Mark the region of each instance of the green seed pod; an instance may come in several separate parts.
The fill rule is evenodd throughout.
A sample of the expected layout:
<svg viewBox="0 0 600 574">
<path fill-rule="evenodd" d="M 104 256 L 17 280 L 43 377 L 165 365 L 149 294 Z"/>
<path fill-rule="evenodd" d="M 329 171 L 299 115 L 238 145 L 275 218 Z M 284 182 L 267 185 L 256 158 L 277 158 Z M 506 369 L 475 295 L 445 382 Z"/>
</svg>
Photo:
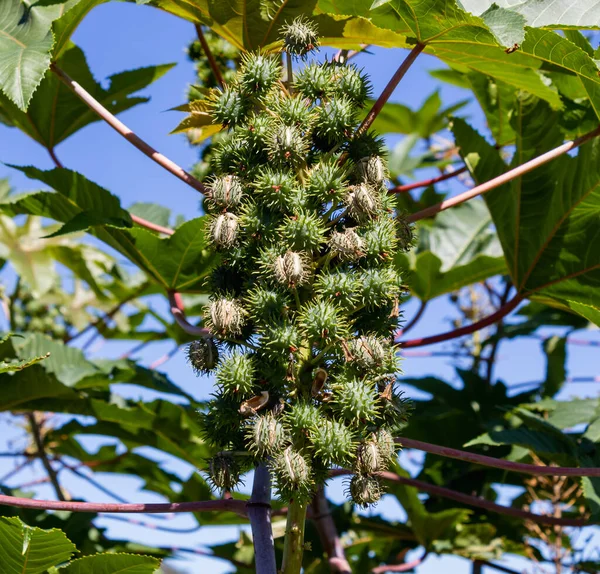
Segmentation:
<svg viewBox="0 0 600 574">
<path fill-rule="evenodd" d="M 213 218 L 211 222 L 210 235 L 215 246 L 222 249 L 230 248 L 235 244 L 238 237 L 238 233 L 239 221 L 237 216 L 229 212 L 225 212 Z"/>
<path fill-rule="evenodd" d="M 338 161 L 322 161 L 317 164 L 309 171 L 306 183 L 306 187 L 310 195 L 322 203 L 337 202 L 341 201 L 346 192 L 346 170 L 338 165 Z"/>
<path fill-rule="evenodd" d="M 337 66 L 334 70 L 334 86 L 337 93 L 343 95 L 360 107 L 363 107 L 367 99 L 371 96 L 372 87 L 365 74 L 362 74 L 355 65 L 346 65 L 342 66 Z"/>
<path fill-rule="evenodd" d="M 338 96 L 331 99 L 319 107 L 314 133 L 317 138 L 324 140 L 333 145 L 338 143 L 345 139 L 348 139 L 357 123 L 356 108 L 347 98 Z"/>
<path fill-rule="evenodd" d="M 305 254 L 291 251 L 287 251 L 283 256 L 278 256 L 274 262 L 274 275 L 276 280 L 287 287 L 294 288 L 303 284 L 307 281 L 310 275 L 308 267 L 308 260 Z"/>
<path fill-rule="evenodd" d="M 321 218 L 317 215 L 309 211 L 296 213 L 295 215 L 286 218 L 278 230 L 280 236 L 287 246 L 292 250 L 312 252 L 317 251 L 325 240 L 326 228 Z"/>
<path fill-rule="evenodd" d="M 365 244 L 365 255 L 375 262 L 388 261 L 396 251 L 397 244 L 396 229 L 394 221 L 388 218 L 382 218 L 370 222 L 365 226 L 363 236 Z"/>
<path fill-rule="evenodd" d="M 304 59 L 308 53 L 318 49 L 319 45 L 319 40 L 318 31 L 315 23 L 313 23 L 302 15 L 297 17 L 290 23 L 286 23 L 282 28 L 282 32 L 284 44 L 284 50 L 290 54 Z"/>
<path fill-rule="evenodd" d="M 279 494 L 283 500 L 300 499 L 304 500 L 308 498 L 313 488 L 313 483 L 309 464 L 305 457 L 300 453 L 288 447 L 274 458 L 271 466 L 274 474 Z"/>
<path fill-rule="evenodd" d="M 235 335 L 240 333 L 244 323 L 244 312 L 237 300 L 224 297 L 210 303 L 209 308 L 209 316 L 213 332 L 220 335 Z"/>
<path fill-rule="evenodd" d="M 346 321 L 335 304 L 325 301 L 311 302 L 301 310 L 300 322 L 308 339 L 318 345 L 327 345 L 344 338 L 348 333 L 348 329 Z"/>
<path fill-rule="evenodd" d="M 350 481 L 348 487 L 348 493 L 353 501 L 359 506 L 365 508 L 379 501 L 382 495 L 381 483 L 377 478 L 369 475 L 356 474 Z"/>
<path fill-rule="evenodd" d="M 221 209 L 230 209 L 238 206 L 243 196 L 243 187 L 239 178 L 234 175 L 228 175 L 221 177 L 216 177 L 211 180 L 208 185 L 210 192 L 209 202 L 216 208 Z"/>
<path fill-rule="evenodd" d="M 294 88 L 300 95 L 314 102 L 325 97 L 331 92 L 332 86 L 332 67 L 324 64 L 310 63 L 295 75 Z"/>
<path fill-rule="evenodd" d="M 245 94 L 251 96 L 261 95 L 267 92 L 276 83 L 279 78 L 280 72 L 280 65 L 278 59 L 274 56 L 269 56 L 258 53 L 258 54 L 249 53 L 242 56 L 242 64 L 240 72 L 240 87 Z"/>
<path fill-rule="evenodd" d="M 322 417 L 318 407 L 311 402 L 300 401 L 293 404 L 291 408 L 284 413 L 284 424 L 295 441 L 308 436 L 310 429 L 319 425 Z"/>
<path fill-rule="evenodd" d="M 240 482 L 240 468 L 234 457 L 228 454 L 219 454 L 209 460 L 208 476 L 210 481 L 216 489 L 227 491 L 234 489 Z"/>
<path fill-rule="evenodd" d="M 381 156 L 385 153 L 385 143 L 383 139 L 372 131 L 364 133 L 357 137 L 352 138 L 347 144 L 347 149 L 349 157 L 355 162 L 360 161 L 363 157 L 367 157 L 372 155 Z"/>
<path fill-rule="evenodd" d="M 224 395 L 235 394 L 246 396 L 252 393 L 255 385 L 255 367 L 253 357 L 237 352 L 221 360 L 217 371 L 216 378 L 217 383 L 221 388 Z"/>
<path fill-rule="evenodd" d="M 394 300 L 398 297 L 401 291 L 401 281 L 399 276 L 395 269 L 391 267 L 385 267 L 383 268 L 367 269 L 360 274 L 358 278 L 358 282 L 360 286 L 359 296 L 363 304 L 369 309 L 381 307 Z"/>
<path fill-rule="evenodd" d="M 346 464 L 353 458 L 355 451 L 354 436 L 351 430 L 341 422 L 333 420 L 322 419 L 310 429 L 310 440 L 317 455 L 325 465 L 338 465 L 342 466 Z"/>
<path fill-rule="evenodd" d="M 362 336 L 349 341 L 349 350 L 353 361 L 360 367 L 365 370 L 374 369 L 383 364 L 390 357 L 390 346 L 386 339 L 369 336 Z"/>
<path fill-rule="evenodd" d="M 247 114 L 247 107 L 248 103 L 246 98 L 240 93 L 234 89 L 226 87 L 223 91 L 218 93 L 213 97 L 212 106 L 212 115 L 214 123 L 220 123 L 227 127 L 232 127 L 244 120 Z"/>
<path fill-rule="evenodd" d="M 380 186 L 385 183 L 388 173 L 384 161 L 380 156 L 373 155 L 371 156 L 365 157 L 357 162 L 356 167 L 359 175 L 362 181 L 372 184 L 375 186 Z"/>
<path fill-rule="evenodd" d="M 296 326 L 290 322 L 281 322 L 278 324 L 261 329 L 262 338 L 265 346 L 273 352 L 288 352 L 298 350 L 300 343 L 300 334 Z"/>
<path fill-rule="evenodd" d="M 366 381 L 355 379 L 337 382 L 333 387 L 334 396 L 332 404 L 335 410 L 339 415 L 350 423 L 356 424 L 362 421 L 372 421 L 378 416 L 378 396 L 374 385 Z"/>
<path fill-rule="evenodd" d="M 243 418 L 239 412 L 239 397 L 232 395 L 225 395 L 221 392 L 216 392 L 204 412 L 199 412 L 200 425 L 202 432 L 202 437 L 208 444 L 220 449 L 227 449 L 231 448 L 238 449 L 244 447 Z"/>
<path fill-rule="evenodd" d="M 290 303 L 288 294 L 283 292 L 262 287 L 257 287 L 248 294 L 247 301 L 247 307 L 250 311 L 254 320 L 259 324 L 268 324 L 287 316 Z"/>
<path fill-rule="evenodd" d="M 286 212 L 290 212 L 296 209 L 303 204 L 303 197 L 299 183 L 294 174 L 288 170 L 275 170 L 267 166 L 259 170 L 256 177 L 253 182 L 252 186 L 256 193 L 257 199 L 266 207 Z"/>
<path fill-rule="evenodd" d="M 330 237 L 329 242 L 329 247 L 332 254 L 343 260 L 356 260 L 362 257 L 364 254 L 365 241 L 355 232 L 354 228 L 347 228 L 342 232 L 333 232 Z"/>
<path fill-rule="evenodd" d="M 396 229 L 398 241 L 398 246 L 404 251 L 410 250 L 413 245 L 414 239 L 414 235 L 412 226 L 406 220 L 404 216 L 398 216 L 395 221 L 396 225 Z"/>
<path fill-rule="evenodd" d="M 356 291 L 357 285 L 354 273 L 350 271 L 336 269 L 336 270 L 321 273 L 317 278 L 315 282 L 315 288 L 318 294 L 340 306 L 348 309 L 352 307 L 356 304 Z"/>
<path fill-rule="evenodd" d="M 370 474 L 385 470 L 381 460 L 381 454 L 377 442 L 374 440 L 368 440 L 358 445 L 354 465 L 355 472 L 358 474 Z"/>
<path fill-rule="evenodd" d="M 381 203 L 379 192 L 363 182 L 362 184 L 350 187 L 345 199 L 349 215 L 356 220 L 361 222 L 370 220 L 378 215 Z"/>
<path fill-rule="evenodd" d="M 213 338 L 207 338 L 194 341 L 187 346 L 187 360 L 197 375 L 204 374 L 208 374 L 214 370 L 218 363 L 219 359 L 219 354 L 217 346 Z"/>
<path fill-rule="evenodd" d="M 272 128 L 269 139 L 267 143 L 267 150 L 270 159 L 279 165 L 291 167 L 295 167 L 301 164 L 305 161 L 308 151 L 308 144 L 301 130 L 295 126 L 289 126 L 282 124 L 278 124 Z"/>
<path fill-rule="evenodd" d="M 396 458 L 398 448 L 391 433 L 384 428 L 380 428 L 376 434 L 376 441 L 379 453 L 379 458 L 386 469 L 392 460 Z"/>
<path fill-rule="evenodd" d="M 277 453 L 289 442 L 289 438 L 282 423 L 275 418 L 270 412 L 264 415 L 257 416 L 252 426 L 248 432 L 248 438 L 252 451 L 260 457 L 263 457 Z"/>
<path fill-rule="evenodd" d="M 314 120 L 314 112 L 310 105 L 310 101 L 302 96 L 298 96 L 284 97 L 280 96 L 275 99 L 271 105 L 274 112 L 283 124 L 289 126 L 295 126 L 299 128 L 304 132 L 309 131 Z"/>
</svg>

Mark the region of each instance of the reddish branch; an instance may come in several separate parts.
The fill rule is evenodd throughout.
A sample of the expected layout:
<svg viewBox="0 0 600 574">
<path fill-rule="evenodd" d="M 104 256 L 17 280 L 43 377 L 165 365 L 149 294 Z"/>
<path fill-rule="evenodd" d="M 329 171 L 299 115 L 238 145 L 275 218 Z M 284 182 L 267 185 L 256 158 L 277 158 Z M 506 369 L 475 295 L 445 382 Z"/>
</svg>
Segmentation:
<svg viewBox="0 0 600 574">
<path fill-rule="evenodd" d="M 425 310 L 427 305 L 427 301 L 421 301 L 420 306 L 413 318 L 401 329 L 398 331 L 397 336 L 399 337 L 405 334 L 414 327 L 421 318 Z"/>
<path fill-rule="evenodd" d="M 156 150 L 138 136 L 115 116 L 112 114 L 75 81 L 54 63 L 51 63 L 50 68 L 68 88 L 72 90 L 87 106 L 121 135 L 142 152 L 162 167 L 201 193 L 205 193 L 206 189 L 202 183 L 174 162 Z"/>
<path fill-rule="evenodd" d="M 446 488 L 431 484 L 415 479 L 403 477 L 390 472 L 380 472 L 378 474 L 383 480 L 414 487 L 421 491 L 437 496 L 455 501 L 470 506 L 478 507 L 496 513 L 503 514 L 538 523 L 554 526 L 567 526 L 580 527 L 587 526 L 591 523 L 585 519 L 563 518 L 558 518 L 550 516 L 536 514 L 515 508 L 502 506 L 488 500 L 469 495 Z M 331 476 L 340 476 L 352 474 L 352 471 L 345 469 L 336 469 L 331 471 Z"/>
<path fill-rule="evenodd" d="M 201 337 L 206 337 L 210 336 L 210 331 L 205 328 L 195 326 L 188 322 L 186 318 L 181 297 L 178 293 L 173 292 L 169 292 L 168 295 L 170 306 L 170 310 L 175 320 L 182 329 L 189 334 Z"/>
<path fill-rule="evenodd" d="M 398 193 L 407 192 L 422 187 L 428 187 L 431 185 L 456 177 L 469 170 L 466 165 L 452 172 L 448 172 L 436 177 L 408 184 L 396 186 L 388 190 L 388 193 Z"/>
<path fill-rule="evenodd" d="M 163 234 L 170 236 L 174 234 L 173 230 L 153 223 L 137 216 L 130 214 L 132 221 L 138 225 L 150 230 L 156 231 Z"/>
<path fill-rule="evenodd" d="M 441 446 L 403 437 L 396 440 L 405 447 L 420 450 L 428 453 L 490 467 L 521 473 L 532 475 L 547 476 L 600 477 L 600 468 L 555 467 L 547 466 L 541 466 L 515 462 L 477 454 L 448 447 Z"/>
<path fill-rule="evenodd" d="M 40 500 L 0 495 L 0 506 L 12 506 L 10 507 L 77 512 L 108 513 L 172 513 L 218 511 L 230 511 L 242 516 L 246 516 L 246 502 L 232 499 L 175 503 L 131 503 L 125 504 Z"/>
<path fill-rule="evenodd" d="M 428 555 L 426 550 L 423 555 L 419 558 L 407 563 L 394 565 L 390 564 L 377 567 L 371 570 L 372 574 L 383 574 L 386 572 L 406 572 L 411 570 L 421 565 Z"/>
<path fill-rule="evenodd" d="M 370 127 L 382 109 L 385 104 L 389 99 L 397 86 L 407 72 L 418 56 L 424 50 L 425 45 L 420 43 L 415 45 L 386 86 L 357 130 L 356 135 L 358 136 L 366 132 Z"/>
<path fill-rule="evenodd" d="M 225 83 L 220 70 L 212 53 L 209 47 L 203 32 L 200 24 L 195 24 L 196 32 L 203 51 L 206 56 L 210 68 L 217 82 L 221 88 L 225 88 Z"/>
<path fill-rule="evenodd" d="M 514 310 L 523 299 L 521 295 L 517 295 L 494 313 L 481 320 L 466 326 L 439 335 L 399 342 L 402 348 L 407 348 L 416 347 L 433 344 L 450 340 L 459 337 L 470 334 L 494 324 Z"/>
<path fill-rule="evenodd" d="M 432 216 L 448 208 L 455 206 L 507 183 L 578 147 L 590 140 L 600 135 L 600 127 L 572 141 L 564 144 L 521 165 L 501 175 L 456 196 L 408 216 L 407 221 L 414 222 Z"/>
<path fill-rule="evenodd" d="M 320 488 L 314 497 L 311 506 L 312 513 L 311 514 L 320 538 L 323 547 L 328 557 L 329 566 L 331 572 L 339 574 L 352 574 L 351 568 L 345 556 L 344 549 L 338 534 L 323 488 Z"/>
</svg>

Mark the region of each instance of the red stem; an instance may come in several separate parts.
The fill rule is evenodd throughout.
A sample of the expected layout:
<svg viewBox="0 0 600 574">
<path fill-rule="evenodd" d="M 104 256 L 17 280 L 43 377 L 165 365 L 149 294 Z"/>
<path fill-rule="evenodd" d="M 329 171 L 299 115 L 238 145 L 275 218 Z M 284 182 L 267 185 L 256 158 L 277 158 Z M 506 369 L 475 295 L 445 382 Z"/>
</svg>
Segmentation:
<svg viewBox="0 0 600 574">
<path fill-rule="evenodd" d="M 385 104 L 391 96 L 397 86 L 407 72 L 418 56 L 424 49 L 426 45 L 418 43 L 413 48 L 392 77 L 357 130 L 356 137 L 366 132 L 372 124 L 382 109 Z"/>
<path fill-rule="evenodd" d="M 205 328 L 192 325 L 186 319 L 183 307 L 183 303 L 180 294 L 173 292 L 169 292 L 168 295 L 170 306 L 170 311 L 178 325 L 186 332 L 189 334 L 201 337 L 210 337 L 210 331 Z"/>
<path fill-rule="evenodd" d="M 434 485 L 415 479 L 403 477 L 388 471 L 377 473 L 383 480 L 414 487 L 424 492 L 427 492 L 433 495 L 449 499 L 467 505 L 482 508 L 486 510 L 519 518 L 542 524 L 557 526 L 568 526 L 581 527 L 590 525 L 590 522 L 584 519 L 560 518 L 536 514 L 522 510 L 510 507 L 506 507 L 487 500 L 455 491 L 447 488 Z M 353 474 L 352 470 L 344 469 L 335 469 L 329 472 L 331 476 L 340 476 Z"/>
<path fill-rule="evenodd" d="M 209 65 L 214 76 L 221 88 L 225 88 L 225 83 L 219 68 L 209 47 L 203 32 L 200 24 L 195 24 L 195 27 L 198 38 L 202 48 L 207 58 Z"/>
<path fill-rule="evenodd" d="M 494 313 L 481 320 L 466 326 L 456 329 L 452 331 L 433 336 L 405 341 L 398 342 L 402 348 L 407 348 L 416 347 L 433 344 L 450 340 L 459 337 L 470 334 L 489 326 L 495 323 L 510 313 L 523 299 L 521 295 L 517 295 Z"/>
<path fill-rule="evenodd" d="M 420 306 L 417 312 L 411 320 L 406 324 L 404 328 L 400 329 L 397 334 L 398 338 L 399 337 L 405 334 L 415 326 L 422 316 L 425 310 L 427 305 L 427 301 L 421 301 Z"/>
<path fill-rule="evenodd" d="M 47 150 L 50 156 L 54 163 L 57 167 L 62 168 L 64 167 L 56 155 L 54 149 L 52 148 L 47 148 Z"/>
<path fill-rule="evenodd" d="M 407 217 L 408 222 L 414 222 L 434 215 L 444 210 L 464 202 L 498 187 L 513 180 L 570 151 L 580 146 L 590 140 L 600 135 L 600 127 L 572 141 L 564 144 L 521 165 L 503 174 L 454 197 L 415 213 Z"/>
<path fill-rule="evenodd" d="M 50 68 L 68 88 L 72 90 L 87 106 L 121 135 L 146 155 L 162 167 L 201 193 L 206 193 L 206 188 L 202 183 L 174 162 L 156 150 L 143 140 L 104 107 L 83 88 L 54 63 L 51 63 Z"/>
<path fill-rule="evenodd" d="M 386 572 L 405 572 L 413 569 L 423 563 L 429 553 L 426 550 L 425 553 L 419 558 L 407 563 L 395 565 L 383 565 L 372 569 L 371 572 L 373 574 L 383 574 Z"/>
<path fill-rule="evenodd" d="M 545 476 L 600 477 L 600 468 L 555 467 L 547 466 L 539 466 L 530 464 L 514 462 L 442 446 L 432 444 L 403 437 L 396 440 L 397 442 L 405 447 L 420 450 L 428 453 L 494 468 L 532 475 Z"/>
<path fill-rule="evenodd" d="M 175 503 L 132 503 L 126 504 L 41 500 L 0 495 L 0 505 L 21 508 L 25 508 L 79 512 L 108 513 L 173 513 L 215 511 L 230 511 L 246 517 L 246 502 L 232 499 Z"/>
<path fill-rule="evenodd" d="M 130 214 L 132 221 L 137 224 L 152 231 L 156 231 L 163 234 L 170 236 L 174 234 L 173 230 L 153 223 L 137 216 L 133 214 Z"/>
<path fill-rule="evenodd" d="M 398 193 L 407 192 L 417 188 L 429 186 L 458 176 L 468 171 L 467 165 L 462 167 L 452 172 L 445 173 L 439 176 L 425 180 L 403 185 L 399 185 L 388 190 L 388 193 Z"/>
</svg>

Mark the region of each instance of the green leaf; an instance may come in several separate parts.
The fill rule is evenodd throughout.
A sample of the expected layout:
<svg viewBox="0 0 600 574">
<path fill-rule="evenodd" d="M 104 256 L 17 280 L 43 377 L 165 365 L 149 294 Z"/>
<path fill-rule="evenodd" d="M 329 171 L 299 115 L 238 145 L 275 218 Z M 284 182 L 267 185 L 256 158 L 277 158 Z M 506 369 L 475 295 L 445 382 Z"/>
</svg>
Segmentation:
<svg viewBox="0 0 600 574">
<path fill-rule="evenodd" d="M 171 213 L 170 209 L 161 205 L 152 203 L 143 203 L 139 202 L 132 205 L 128 208 L 129 213 L 161 226 L 165 227 L 169 227 L 170 223 Z"/>
<path fill-rule="evenodd" d="M 0 116 L 4 123 L 18 128 L 45 147 L 51 149 L 88 124 L 98 121 L 101 119 L 53 73 L 48 71 L 30 102 L 27 113 L 22 111 L 6 97 L 0 94 Z M 142 68 L 109 76 L 109 86 L 105 89 L 94 79 L 81 49 L 69 42 L 56 64 L 73 78 L 97 100 L 113 114 L 117 114 L 149 100 L 145 97 L 131 97 L 131 94 L 143 89 L 161 77 L 172 68 L 173 64 Z M 78 6 L 86 4 L 86 0 L 79 0 Z"/>
<path fill-rule="evenodd" d="M 160 566 L 161 560 L 152 557 L 134 554 L 124 554 L 102 553 L 73 560 L 60 572 L 66 574 L 119 574 L 123 573 L 130 574 L 153 574 Z"/>
<path fill-rule="evenodd" d="M 20 371 L 31 366 L 40 362 L 49 357 L 49 353 L 47 354 L 35 357 L 29 359 L 25 359 L 14 362 L 10 362 L 0 361 L 0 374 L 10 372 Z"/>
<path fill-rule="evenodd" d="M 78 550 L 73 543 L 68 540 L 64 533 L 58 529 L 44 530 L 27 526 L 18 518 L 0 517 L 0 559 L 3 574 L 41 574 L 53 567 L 68 560 Z"/>
<path fill-rule="evenodd" d="M 553 396 L 557 394 L 562 387 L 566 379 L 566 361 L 567 357 L 566 344 L 566 337 L 553 336 L 546 340 L 543 345 L 547 360 L 546 377 L 542 387 L 542 392 L 543 396 Z"/>
<path fill-rule="evenodd" d="M 474 283 L 505 272 L 505 265 L 496 233 L 491 229 L 491 217 L 483 201 L 474 200 L 441 213 L 432 221 L 421 222 L 417 230 L 418 244 L 410 253 L 396 255 L 397 265 L 404 270 L 408 270 L 407 279 L 411 292 L 421 300 L 426 301 Z"/>
<path fill-rule="evenodd" d="M 55 235 L 81 231 L 97 225 L 108 224 L 129 227 L 133 225 L 129 213 L 120 206 L 120 200 L 108 191 L 76 172 L 62 168 L 45 171 L 32 167 L 11 166 L 25 173 L 28 177 L 42 181 L 55 189 L 59 193 L 40 192 L 9 198 L 9 202 L 1 205 L 1 209 L 12 214 L 27 213 L 51 218 L 66 223 Z"/>
<path fill-rule="evenodd" d="M 576 157 L 565 155 L 485 195 L 499 236 L 512 280 L 522 296 L 577 313 L 600 325 L 600 250 L 593 247 L 597 242 L 597 206 L 600 199 L 600 145 L 595 141 L 580 148 Z M 511 165 L 521 164 L 561 144 L 564 140 L 557 125 L 557 118 L 544 103 L 534 98 L 521 96 L 513 127 L 517 127 L 517 149 Z M 455 119 L 453 130 L 456 140 L 476 182 L 481 183 L 505 172 L 508 168 L 495 149 L 463 121 Z"/>
</svg>

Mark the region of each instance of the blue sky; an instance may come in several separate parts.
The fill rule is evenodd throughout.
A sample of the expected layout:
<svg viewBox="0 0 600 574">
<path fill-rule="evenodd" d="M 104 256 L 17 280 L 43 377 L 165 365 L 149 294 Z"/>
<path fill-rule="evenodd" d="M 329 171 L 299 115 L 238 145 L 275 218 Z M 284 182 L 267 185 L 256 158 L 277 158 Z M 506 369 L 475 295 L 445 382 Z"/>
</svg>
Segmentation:
<svg viewBox="0 0 600 574">
<path fill-rule="evenodd" d="M 181 117 L 168 109 L 185 102 L 186 86 L 194 80 L 193 65 L 186 59 L 185 47 L 195 37 L 192 24 L 148 7 L 119 2 L 105 4 L 93 10 L 74 35 L 74 40 L 85 52 L 91 69 L 98 80 L 119 71 L 155 64 L 174 62 L 176 67 L 144 92 L 152 97 L 151 102 L 122 114 L 121 119 L 139 135 L 186 169 L 194 163 L 198 152 L 188 145 L 185 136 L 168 136 Z M 140 201 L 161 203 L 190 219 L 198 214 L 199 194 L 152 162 L 103 123 L 96 123 L 82 130 L 55 149 L 57 154 L 66 167 L 79 171 L 119 196 L 125 206 Z M 514 384 L 543 379 L 544 369 L 539 340 L 517 339 L 501 346 L 496 372 L 498 377 Z M 238 536 L 237 528 L 223 527 L 187 535 L 159 533 L 133 525 L 102 518 L 99 522 L 114 536 L 152 544 L 192 547 Z M 465 91 L 435 82 L 426 71 L 442 66 L 430 56 L 421 56 L 392 98 L 416 109 L 435 88 L 439 88 L 445 105 L 468 96 Z M 45 150 L 18 131 L 0 125 L 0 160 L 5 164 L 31 164 L 44 168 L 54 167 Z M 381 90 L 403 57 L 403 51 L 375 49 L 373 55 L 360 55 L 356 62 L 369 68 L 376 94 Z M 193 377 L 181 352 L 162 368 L 181 386 L 199 398 L 206 397 L 211 390 L 212 380 Z M 430 335 L 449 329 L 453 311 L 444 299 L 430 305 L 424 318 L 412 332 L 411 337 Z M 435 375 L 457 383 L 450 360 L 442 358 L 411 358 L 404 361 L 405 376 Z M 568 364 L 570 376 L 597 375 L 593 348 L 570 346 Z M 470 572 L 470 563 L 459 558 L 431 558 L 416 571 L 420 574 L 448 573 L 459 574 Z M 172 563 L 183 572 L 226 572 L 230 569 L 223 562 L 187 557 Z M 140 480 L 110 477 L 109 483 L 131 501 L 155 501 L 158 496 L 138 491 Z M 71 475 L 64 482 L 71 491 L 97 501 L 111 500 Z M 0 163 L 0 178 L 8 177 L 18 191 L 36 189 L 36 183 Z M 0 417 L 0 450 L 7 450 L 9 441 L 20 434 L 13 422 Z M 404 513 L 395 500 L 385 499 L 374 511 L 397 519 Z M 112 343 L 91 349 L 95 356 L 116 356 L 126 348 L 122 343 Z M 562 395 L 594 396 L 598 393 L 592 385 L 572 384 Z M 170 348 L 160 344 L 142 354 L 143 361 L 149 363 Z M 192 517 L 181 516 L 168 523 L 182 528 L 193 525 Z M 465 110 L 475 124 L 481 126 L 481 117 L 474 105 Z M 129 396 L 149 396 L 122 385 L 120 391 Z M 330 491 L 335 500 L 342 500 L 340 484 L 334 484 Z M 45 485 L 35 490 L 39 497 L 53 496 Z M 11 468 L 8 460 L 0 459 L 0 476 Z M 415 302 L 409 302 L 404 309 L 409 319 L 415 311 Z M 597 332 L 580 334 L 579 338 L 599 339 Z M 35 476 L 29 471 L 18 476 L 21 483 Z M 173 463 L 173 468 L 189 474 L 190 467 Z M 508 564 L 519 570 L 519 561 L 509 559 Z"/>
</svg>

